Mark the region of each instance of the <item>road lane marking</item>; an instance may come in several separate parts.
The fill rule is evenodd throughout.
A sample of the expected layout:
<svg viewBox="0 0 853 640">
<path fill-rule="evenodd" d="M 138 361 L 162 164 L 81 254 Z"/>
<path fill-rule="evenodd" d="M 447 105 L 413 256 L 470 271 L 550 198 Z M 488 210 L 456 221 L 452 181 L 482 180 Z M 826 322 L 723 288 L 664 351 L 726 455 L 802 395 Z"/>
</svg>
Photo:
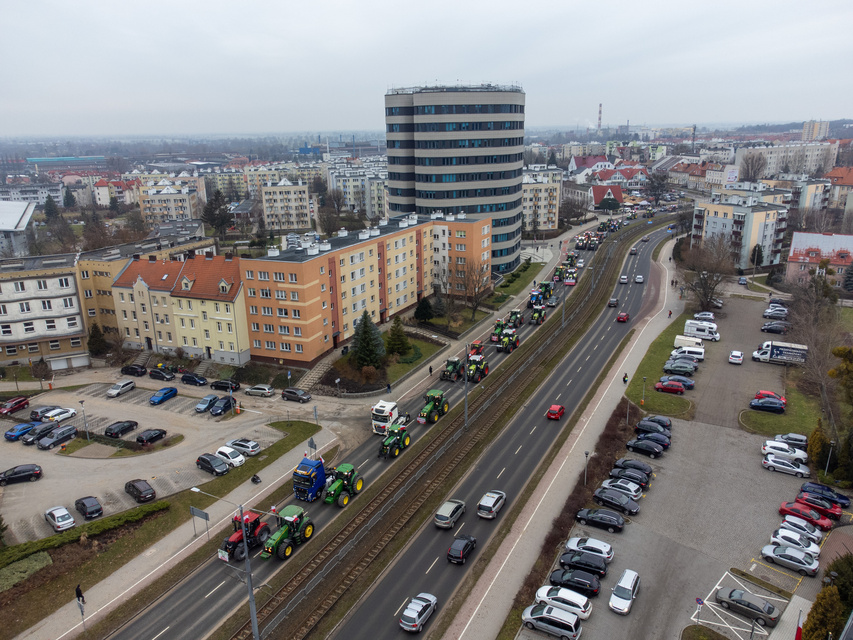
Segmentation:
<svg viewBox="0 0 853 640">
<path fill-rule="evenodd" d="M 225 581 L 223 581 L 213 589 L 206 595 L 203 597 L 206 598 L 208 597 L 212 594 L 224 584 L 225 584 Z"/>
<path fill-rule="evenodd" d="M 162 630 L 162 631 L 152 638 L 152 640 L 155 640 L 165 633 L 167 631 L 170 629 L 170 626 L 167 626 L 166 628 Z"/>
<path fill-rule="evenodd" d="M 459 531 L 463 528 L 465 523 L 463 522 L 456 530 L 455 532 L 458 536 Z"/>
<path fill-rule="evenodd" d="M 367 459 L 358 466 L 359 469 L 370 461 L 370 459 Z"/>
<path fill-rule="evenodd" d="M 504 467 L 498 475 L 497 474 L 496 480 L 500 478 L 504 471 L 505 471 L 506 467 Z"/>
<path fill-rule="evenodd" d="M 520 445 L 516 451 L 515 454 L 517 454 L 523 446 L 524 445 Z"/>
<path fill-rule="evenodd" d="M 538 427 L 534 426 L 530 433 L 531 436 L 535 430 Z"/>
<path fill-rule="evenodd" d="M 585 362 L 589 360 L 591 356 L 591 353 L 590 356 L 589 354 L 585 360 Z"/>
<path fill-rule="evenodd" d="M 598 345 L 596 344 L 595 343 L 593 350 L 594 351 L 596 350 Z"/>
<path fill-rule="evenodd" d="M 439 557 L 436 557 L 436 558 L 427 570 L 426 569 L 425 575 L 429 573 L 439 559 Z"/>
<path fill-rule="evenodd" d="M 556 398 L 556 400 L 559 400 L 561 396 L 561 392 Z"/>
<path fill-rule="evenodd" d="M 408 599 L 409 598 L 405 599 L 394 613 L 394 617 L 396 617 L 401 609 L 407 604 L 408 600 Z"/>
</svg>

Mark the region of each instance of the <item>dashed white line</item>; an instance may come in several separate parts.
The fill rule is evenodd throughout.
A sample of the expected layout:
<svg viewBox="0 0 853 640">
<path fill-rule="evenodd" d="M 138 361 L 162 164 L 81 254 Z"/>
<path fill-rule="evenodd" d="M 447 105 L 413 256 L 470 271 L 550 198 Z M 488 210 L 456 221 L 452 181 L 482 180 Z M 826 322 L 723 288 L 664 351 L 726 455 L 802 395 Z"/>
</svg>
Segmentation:
<svg viewBox="0 0 853 640">
<path fill-rule="evenodd" d="M 425 573 L 426 574 L 428 574 L 435 564 L 439 559 L 437 556 L 436 558 L 430 566 Z M 396 616 L 396 613 L 395 614 Z"/>
<path fill-rule="evenodd" d="M 207 594 L 203 597 L 205 598 L 209 597 L 212 594 L 224 584 L 225 584 L 225 581 L 223 581 L 213 589 Z"/>
<path fill-rule="evenodd" d="M 595 343 L 593 350 L 594 351 L 596 350 L 598 345 L 596 344 Z"/>
<path fill-rule="evenodd" d="M 505 470 L 506 468 L 504 467 L 498 475 L 497 474 L 496 480 L 499 479 Z"/>
<path fill-rule="evenodd" d="M 464 526 L 465 523 L 464 522 L 456 529 L 456 533 L 458 534 Z"/>
<path fill-rule="evenodd" d="M 532 435 L 534 431 L 535 431 L 537 427 L 535 426 L 531 429 L 530 434 L 531 435 Z"/>
<path fill-rule="evenodd" d="M 589 360 L 591 356 L 591 354 L 587 356 L 585 360 L 585 362 Z"/>
<path fill-rule="evenodd" d="M 370 459 L 367 459 L 358 466 L 359 469 L 370 461 Z"/>
<path fill-rule="evenodd" d="M 556 398 L 556 400 L 560 400 L 559 399 L 561 396 L 561 392 Z"/>
<path fill-rule="evenodd" d="M 408 598 L 404 600 L 395 612 L 394 615 L 394 617 L 396 617 L 400 610 L 407 604 L 408 600 Z"/>
<path fill-rule="evenodd" d="M 571 379 L 570 379 L 567 384 L 567 386 L 571 386 L 573 380 Z"/>
<path fill-rule="evenodd" d="M 154 640 L 155 640 L 165 633 L 167 631 L 170 629 L 170 626 L 168 626 L 164 629 L 158 634 L 151 639 Z"/>
<path fill-rule="evenodd" d="M 524 445 L 520 445 L 516 451 L 515 454 L 517 454 L 523 446 Z"/>
</svg>

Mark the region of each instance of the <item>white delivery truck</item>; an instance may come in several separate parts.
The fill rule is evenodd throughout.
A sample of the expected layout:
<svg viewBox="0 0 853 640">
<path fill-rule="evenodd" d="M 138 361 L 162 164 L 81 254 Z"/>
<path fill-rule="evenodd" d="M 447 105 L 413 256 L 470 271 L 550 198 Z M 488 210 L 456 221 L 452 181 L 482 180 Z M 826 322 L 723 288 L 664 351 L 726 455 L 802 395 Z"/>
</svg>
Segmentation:
<svg viewBox="0 0 853 640">
<path fill-rule="evenodd" d="M 682 335 L 676 335 L 674 341 L 674 348 L 683 347 L 702 347 L 704 343 L 703 343 L 701 339 L 694 337 L 690 337 Z"/>
</svg>

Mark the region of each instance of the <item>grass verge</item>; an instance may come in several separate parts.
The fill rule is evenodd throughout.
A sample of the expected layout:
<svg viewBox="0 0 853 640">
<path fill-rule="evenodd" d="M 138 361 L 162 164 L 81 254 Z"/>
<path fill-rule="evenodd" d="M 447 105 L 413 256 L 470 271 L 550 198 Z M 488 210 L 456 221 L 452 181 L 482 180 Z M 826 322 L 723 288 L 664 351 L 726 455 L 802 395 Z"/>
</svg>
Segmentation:
<svg viewBox="0 0 853 640">
<path fill-rule="evenodd" d="M 409 336 L 409 341 L 413 348 L 417 348 L 422 356 L 413 362 L 409 363 L 398 362 L 387 367 L 386 373 L 388 381 L 392 384 L 413 369 L 418 367 L 422 363 L 429 359 L 438 351 L 442 348 L 442 345 L 437 343 L 418 339 Z"/>
<path fill-rule="evenodd" d="M 512 282 L 505 281 L 508 286 L 504 287 L 501 285 L 495 290 L 495 294 L 486 300 L 486 304 L 496 306 L 501 303 L 496 302 L 501 294 L 505 294 L 509 297 L 513 297 L 522 291 L 526 289 L 537 276 L 546 263 L 542 262 L 531 263 L 531 262 L 525 271 L 520 271 L 526 263 L 522 263 L 514 273 L 520 273 L 519 277 Z M 506 300 L 505 297 L 502 302 Z"/>
<path fill-rule="evenodd" d="M 29 366 L 16 365 L 18 366 L 8 366 L 0 367 L 2 376 L 2 380 L 8 382 L 16 380 L 20 382 L 28 382 L 39 381 L 33 376 Z"/>
<path fill-rule="evenodd" d="M 455 312 L 456 321 L 451 321 L 450 326 L 448 327 L 446 316 L 434 318 L 429 322 L 419 326 L 423 329 L 428 329 L 430 325 L 443 329 L 449 328 L 452 332 L 463 333 L 477 323 L 490 314 L 486 311 L 478 310 L 475 315 L 475 320 L 472 321 L 470 315 L 470 308 L 464 310 Z"/>
<path fill-rule="evenodd" d="M 744 428 L 754 433 L 771 436 L 778 434 L 793 432 L 809 436 L 821 415 L 821 411 L 819 398 L 802 393 L 799 389 L 797 384 L 803 373 L 796 369 L 789 369 L 786 386 L 783 392 L 787 401 L 787 406 L 784 414 L 778 414 L 748 409 L 741 412 L 739 419 Z M 777 366 L 779 365 L 763 364 L 760 366 Z"/>
<path fill-rule="evenodd" d="M 755 280 L 752 281 L 748 280 L 747 289 L 751 292 L 759 293 L 763 294 L 767 294 L 771 293 L 771 290 L 764 286 L 757 284 Z"/>
<path fill-rule="evenodd" d="M 763 588 L 789 600 L 793 598 L 793 593 L 789 592 L 774 585 L 738 568 L 730 568 L 729 572 L 747 580 Z"/>
<path fill-rule="evenodd" d="M 853 308 L 849 307 L 840 307 L 839 309 L 842 326 L 847 333 L 853 334 Z"/>
</svg>

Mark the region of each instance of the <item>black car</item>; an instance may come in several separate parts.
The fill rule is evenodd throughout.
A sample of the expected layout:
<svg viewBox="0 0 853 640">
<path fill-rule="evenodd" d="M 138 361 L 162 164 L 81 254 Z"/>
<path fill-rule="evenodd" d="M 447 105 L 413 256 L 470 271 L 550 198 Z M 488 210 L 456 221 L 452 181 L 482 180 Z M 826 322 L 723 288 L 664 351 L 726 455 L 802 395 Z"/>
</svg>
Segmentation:
<svg viewBox="0 0 853 640">
<path fill-rule="evenodd" d="M 452 563 L 458 563 L 465 564 L 467 557 L 472 553 L 476 546 L 476 538 L 470 535 L 460 534 L 455 537 L 453 542 L 447 552 L 447 560 Z"/>
<path fill-rule="evenodd" d="M 11 468 L 0 474 L 0 486 L 6 486 L 7 484 L 26 481 L 35 482 L 43 477 L 43 472 L 40 466 L 33 464 L 24 464 Z"/>
<path fill-rule="evenodd" d="M 839 505 L 842 509 L 846 509 L 850 507 L 851 502 L 850 498 L 838 492 L 826 485 L 814 482 L 807 482 L 802 485 L 800 491 L 819 496 L 835 504 Z"/>
<path fill-rule="evenodd" d="M 607 575 L 607 564 L 601 557 L 585 552 L 571 551 L 561 555 L 559 562 L 560 566 L 564 569 L 576 569 L 587 572 L 602 578 Z"/>
<path fill-rule="evenodd" d="M 619 298 L 615 297 L 614 298 L 610 298 L 608 303 L 608 307 L 618 307 L 619 305 Z"/>
<path fill-rule="evenodd" d="M 126 433 L 134 430 L 138 427 L 138 423 L 135 421 L 118 421 L 106 427 L 104 433 L 105 436 L 115 438 L 119 438 Z"/>
<path fill-rule="evenodd" d="M 677 375 L 665 375 L 660 378 L 660 382 L 674 381 L 681 383 L 685 390 L 692 390 L 695 386 L 695 381 L 685 376 Z"/>
<path fill-rule="evenodd" d="M 574 569 L 558 569 L 551 573 L 549 579 L 551 585 L 562 587 L 569 589 L 590 598 L 598 595 L 601 587 L 599 578 L 592 574 L 586 571 Z"/>
<path fill-rule="evenodd" d="M 594 502 L 600 506 L 605 506 L 616 509 L 627 515 L 636 515 L 639 511 L 640 507 L 636 502 L 622 492 L 604 488 L 599 488 L 594 493 Z"/>
<path fill-rule="evenodd" d="M 210 414 L 214 416 L 222 415 L 230 411 L 237 405 L 237 401 L 231 396 L 225 396 L 214 403 L 210 410 Z"/>
<path fill-rule="evenodd" d="M 196 464 L 200 470 L 208 472 L 215 476 L 223 475 L 227 473 L 229 469 L 228 465 L 219 457 L 208 453 L 204 453 L 197 459 Z"/>
<path fill-rule="evenodd" d="M 619 458 L 614 465 L 615 468 L 628 469 L 634 469 L 639 471 L 649 477 L 651 477 L 653 470 L 651 466 L 642 461 L 629 458 Z"/>
<path fill-rule="evenodd" d="M 21 438 L 21 442 L 25 445 L 31 445 L 35 444 L 53 430 L 58 425 L 51 421 L 40 423 L 34 427 L 25 435 Z"/>
<path fill-rule="evenodd" d="M 769 303 L 771 305 L 776 305 L 781 306 L 787 308 L 788 306 L 788 301 L 784 299 L 780 298 L 770 298 Z"/>
<path fill-rule="evenodd" d="M 632 439 L 626 443 L 626 449 L 631 452 L 637 452 L 648 456 L 652 459 L 662 456 L 663 449 L 660 445 L 650 440 Z"/>
<path fill-rule="evenodd" d="M 643 420 L 648 421 L 655 422 L 660 425 L 666 429 L 672 430 L 672 421 L 670 418 L 663 416 L 655 415 L 644 418 Z"/>
<path fill-rule="evenodd" d="M 136 442 L 143 445 L 153 444 L 155 442 L 165 437 L 167 432 L 162 429 L 149 429 L 144 431 L 136 438 Z"/>
<path fill-rule="evenodd" d="M 147 370 L 143 365 L 132 364 L 122 367 L 120 371 L 122 375 L 131 375 L 139 377 L 144 376 L 147 372 Z"/>
<path fill-rule="evenodd" d="M 772 412 L 781 414 L 785 412 L 785 405 L 780 401 L 773 398 L 762 398 L 750 400 L 749 408 L 756 410 Z"/>
<path fill-rule="evenodd" d="M 636 469 L 630 468 L 614 468 L 609 472 L 609 477 L 615 479 L 624 479 L 639 485 L 644 489 L 648 489 L 650 482 L 650 476 Z"/>
<path fill-rule="evenodd" d="M 656 443 L 665 451 L 669 450 L 671 443 L 671 439 L 662 434 L 654 433 L 639 433 L 636 439 L 641 441 L 646 440 Z"/>
<path fill-rule="evenodd" d="M 32 410 L 30 414 L 30 420 L 33 421 L 40 422 L 44 420 L 45 415 L 55 410 L 61 408 L 57 406 L 44 406 Z"/>
<path fill-rule="evenodd" d="M 103 509 L 98 500 L 92 496 L 88 496 L 75 500 L 75 508 L 84 518 L 86 520 L 94 519 L 103 515 Z"/>
<path fill-rule="evenodd" d="M 286 388 L 282 390 L 282 399 L 286 401 L 297 401 L 301 403 L 306 403 L 312 399 L 311 395 L 302 389 L 294 388 Z"/>
<path fill-rule="evenodd" d="M 208 383 L 206 378 L 202 376 L 192 373 L 187 373 L 182 375 L 181 382 L 184 384 L 189 384 L 197 386 L 206 386 Z"/>
<path fill-rule="evenodd" d="M 151 379 L 165 381 L 170 381 L 175 379 L 175 374 L 169 371 L 164 369 L 154 368 L 149 371 L 149 376 Z"/>
<path fill-rule="evenodd" d="M 156 498 L 156 493 L 146 480 L 139 479 L 129 481 L 125 485 L 125 492 L 129 494 L 138 503 L 146 502 Z"/>
<path fill-rule="evenodd" d="M 589 525 L 604 529 L 611 533 L 617 532 L 621 532 L 624 526 L 624 518 L 619 514 L 609 510 L 601 509 L 580 509 L 576 516 L 576 520 L 582 525 Z"/>
<path fill-rule="evenodd" d="M 775 323 L 766 323 L 761 327 L 761 331 L 767 333 L 781 334 L 783 335 L 787 333 L 788 329 L 786 326 Z"/>
<path fill-rule="evenodd" d="M 217 380 L 210 384 L 210 388 L 216 390 L 234 391 L 240 389 L 240 383 L 230 380 Z"/>
<path fill-rule="evenodd" d="M 671 431 L 662 426 L 656 422 L 652 422 L 647 420 L 642 420 L 635 425 L 634 430 L 636 433 L 640 433 L 644 432 L 649 433 L 660 433 L 670 438 L 671 438 Z"/>
</svg>

